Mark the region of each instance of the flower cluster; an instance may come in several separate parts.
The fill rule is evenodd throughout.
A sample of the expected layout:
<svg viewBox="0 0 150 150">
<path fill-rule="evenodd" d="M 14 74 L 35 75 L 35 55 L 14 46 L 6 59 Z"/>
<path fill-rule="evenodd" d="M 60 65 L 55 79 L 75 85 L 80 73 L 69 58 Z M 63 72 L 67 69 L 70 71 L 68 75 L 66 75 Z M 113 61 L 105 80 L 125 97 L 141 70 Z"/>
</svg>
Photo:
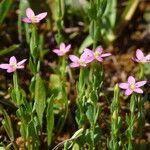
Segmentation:
<svg viewBox="0 0 150 150">
<path fill-rule="evenodd" d="M 74 68 L 77 67 L 85 67 L 91 62 L 97 60 L 95 61 L 103 62 L 105 57 L 111 56 L 111 53 L 103 53 L 103 48 L 99 46 L 100 47 L 97 47 L 95 51 L 93 51 L 87 48 L 86 47 L 80 57 L 78 57 L 74 55 L 69 55 L 69 59 L 73 62 L 70 63 L 70 67 Z M 127 82 L 125 83 L 119 83 L 119 87 L 124 90 L 125 90 L 124 94 L 128 96 L 129 94 L 130 96 L 133 92 L 138 93 L 143 93 L 143 90 L 139 87 L 141 87 L 146 84 L 147 81 L 143 80 L 143 81 L 136 82 L 135 78 L 133 76 L 129 76 Z M 20 69 L 24 68 L 24 65 L 23 65 L 26 60 L 26 59 L 21 60 L 23 61 L 17 62 L 17 61 L 14 55 L 10 59 L 8 64 L 0 64 L 0 68 L 2 69 L 6 69 L 8 73 L 14 72 L 18 69 Z M 38 23 L 47 16 L 47 12 L 44 12 L 37 15 L 36 16 L 34 12 L 31 8 L 27 8 L 26 11 L 26 15 L 27 17 L 22 19 L 23 22 L 35 24 L 36 23 Z M 138 63 L 146 63 L 150 62 L 150 54 L 144 56 L 143 52 L 139 49 L 137 49 L 136 52 L 135 56 L 132 60 Z M 53 52 L 57 54 L 59 56 L 63 56 L 71 50 L 71 45 L 65 45 L 65 43 L 61 43 L 59 47 L 59 48 L 53 50 Z"/>
<path fill-rule="evenodd" d="M 70 67 L 77 67 L 81 66 L 86 67 L 88 63 L 92 62 L 92 61 L 96 60 L 100 62 L 102 62 L 104 59 L 104 57 L 107 57 L 112 55 L 109 53 L 103 53 L 103 49 L 102 47 L 98 47 L 95 51 L 95 52 L 87 48 L 85 48 L 83 53 L 80 57 L 79 59 L 77 56 L 73 55 L 69 55 L 69 57 L 72 62 L 70 65 Z"/>
</svg>

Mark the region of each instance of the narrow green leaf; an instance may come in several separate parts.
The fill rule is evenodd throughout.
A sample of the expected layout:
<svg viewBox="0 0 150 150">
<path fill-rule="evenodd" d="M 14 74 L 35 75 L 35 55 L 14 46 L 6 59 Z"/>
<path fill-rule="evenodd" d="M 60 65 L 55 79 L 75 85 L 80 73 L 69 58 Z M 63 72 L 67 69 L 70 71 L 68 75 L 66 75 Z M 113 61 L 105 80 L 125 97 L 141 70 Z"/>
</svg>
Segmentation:
<svg viewBox="0 0 150 150">
<path fill-rule="evenodd" d="M 89 47 L 93 42 L 93 41 L 90 35 L 88 35 L 84 40 L 81 45 L 79 49 L 79 53 L 81 54 L 83 52 L 84 48 Z"/>
<path fill-rule="evenodd" d="M 0 56 L 2 56 L 11 52 L 15 50 L 20 46 L 16 44 L 15 44 L 11 46 L 2 50 L 0 50 Z"/>
<path fill-rule="evenodd" d="M 52 97 L 48 99 L 47 116 L 46 114 L 47 122 L 47 135 L 48 133 L 47 137 L 48 147 L 51 145 L 52 135 L 53 130 L 54 126 L 54 120 L 53 105 L 53 96 L 50 96 Z"/>
<path fill-rule="evenodd" d="M 37 113 L 38 118 L 41 126 L 42 128 L 42 123 L 44 110 L 46 106 L 46 92 L 43 80 L 42 79 L 39 74 L 36 75 L 35 90 L 35 109 Z"/>
<path fill-rule="evenodd" d="M 23 25 L 28 26 L 29 29 L 29 25 L 24 23 L 21 21 L 22 17 L 26 16 L 25 15 L 25 11 L 28 6 L 29 8 L 29 4 L 28 0 L 20 0 L 19 7 L 18 22 L 18 29 L 19 39 L 22 40 L 22 34 L 21 30 L 22 32 L 22 27 Z M 29 32 L 30 31 L 26 32 L 27 43 L 28 41 L 29 43 Z"/>
<path fill-rule="evenodd" d="M 2 122 L 3 125 L 9 137 L 13 142 L 14 139 L 14 135 L 12 126 L 10 117 L 8 115 L 4 108 L 0 105 L 0 108 L 3 114 L 4 118 Z"/>
<path fill-rule="evenodd" d="M 13 0 L 3 0 L 0 4 L 0 24 L 3 22 L 12 4 Z"/>
</svg>

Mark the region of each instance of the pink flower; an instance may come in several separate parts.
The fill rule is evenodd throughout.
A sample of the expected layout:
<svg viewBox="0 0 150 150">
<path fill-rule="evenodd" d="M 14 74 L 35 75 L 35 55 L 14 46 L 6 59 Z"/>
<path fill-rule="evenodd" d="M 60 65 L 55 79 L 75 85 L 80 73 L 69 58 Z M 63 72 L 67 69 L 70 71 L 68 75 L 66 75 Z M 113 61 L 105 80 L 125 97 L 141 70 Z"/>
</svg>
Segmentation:
<svg viewBox="0 0 150 150">
<path fill-rule="evenodd" d="M 128 96 L 132 94 L 133 92 L 138 93 L 143 93 L 143 91 L 140 87 L 146 84 L 148 82 L 143 80 L 143 81 L 136 82 L 134 77 L 133 76 L 129 76 L 128 79 L 127 83 L 120 83 L 119 86 L 120 88 L 125 90 L 125 93 L 124 94 Z"/>
<path fill-rule="evenodd" d="M 139 49 L 137 49 L 136 52 L 136 57 L 132 59 L 136 62 L 141 63 L 146 63 L 150 62 L 150 54 L 149 54 L 145 56 L 144 57 L 144 53 Z"/>
<path fill-rule="evenodd" d="M 109 53 L 103 53 L 103 48 L 99 46 L 99 47 L 96 48 L 95 52 L 87 48 L 84 49 L 84 52 L 88 53 L 90 58 L 88 59 L 95 60 L 95 59 L 101 62 L 103 61 L 105 57 L 111 56 L 111 54 Z"/>
<path fill-rule="evenodd" d="M 86 67 L 88 63 L 89 63 L 93 60 L 91 58 L 90 60 L 89 53 L 88 52 L 84 52 L 80 57 L 79 59 L 77 56 L 73 55 L 69 55 L 69 57 L 72 62 L 70 65 L 70 67 L 75 68 L 76 67 L 83 66 L 81 67 Z"/>
<path fill-rule="evenodd" d="M 27 17 L 22 19 L 23 22 L 30 23 L 34 23 L 32 24 L 37 23 L 38 23 L 47 16 L 47 12 L 39 13 L 41 14 L 35 15 L 35 14 L 31 8 L 27 8 L 26 11 L 26 15 Z"/>
<path fill-rule="evenodd" d="M 20 69 L 24 68 L 23 63 L 27 60 L 25 59 L 24 59 L 21 61 L 17 63 L 17 61 L 15 57 L 16 56 L 12 56 L 9 61 L 9 64 L 0 64 L 0 68 L 3 69 L 7 69 L 8 74 L 9 73 L 14 72 L 18 69 Z"/>
<path fill-rule="evenodd" d="M 58 56 L 62 56 L 66 54 L 66 53 L 70 51 L 71 45 L 70 44 L 66 46 L 65 45 L 64 43 L 61 43 L 59 49 L 55 49 L 52 51 L 58 55 Z"/>
</svg>

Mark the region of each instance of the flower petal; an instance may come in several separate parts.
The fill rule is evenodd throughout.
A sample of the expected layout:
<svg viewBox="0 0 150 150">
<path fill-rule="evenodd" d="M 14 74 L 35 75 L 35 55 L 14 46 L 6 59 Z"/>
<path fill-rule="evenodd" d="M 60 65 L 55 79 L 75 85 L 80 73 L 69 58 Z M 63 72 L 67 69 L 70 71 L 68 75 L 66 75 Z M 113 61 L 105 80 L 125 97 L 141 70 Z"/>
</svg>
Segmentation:
<svg viewBox="0 0 150 150">
<path fill-rule="evenodd" d="M 140 60 L 136 58 L 133 57 L 132 60 L 135 62 L 140 62 Z"/>
<path fill-rule="evenodd" d="M 42 12 L 44 13 L 41 13 L 35 16 L 37 19 L 39 21 L 43 19 L 47 16 L 47 12 Z"/>
<path fill-rule="evenodd" d="M 22 65 L 27 59 L 23 59 L 23 60 L 17 63 L 18 66 Z"/>
<path fill-rule="evenodd" d="M 27 23 L 31 23 L 31 20 L 28 18 L 22 18 L 22 21 Z"/>
<path fill-rule="evenodd" d="M 110 53 L 104 53 L 106 54 L 101 54 L 101 57 L 107 57 L 113 55 Z"/>
<path fill-rule="evenodd" d="M 78 67 L 81 66 L 77 63 L 71 63 L 69 66 L 72 68 Z"/>
<path fill-rule="evenodd" d="M 96 60 L 99 60 L 97 61 L 102 62 L 103 60 L 103 58 L 99 57 L 97 57 Z"/>
<path fill-rule="evenodd" d="M 22 65 L 15 67 L 18 69 L 23 69 L 25 67 Z"/>
<path fill-rule="evenodd" d="M 145 55 L 146 60 L 149 62 L 150 62 L 150 55 L 149 53 L 146 57 Z"/>
<path fill-rule="evenodd" d="M 54 49 L 53 52 L 57 54 L 61 53 L 60 52 L 60 50 L 58 49 Z"/>
<path fill-rule="evenodd" d="M 65 52 L 69 52 L 71 47 L 71 44 L 70 44 L 65 48 Z"/>
<path fill-rule="evenodd" d="M 136 56 L 140 61 L 144 56 L 143 52 L 139 49 L 137 49 L 136 52 Z"/>
<path fill-rule="evenodd" d="M 90 51 L 85 50 L 80 57 L 80 59 L 84 60 L 86 62 L 84 63 L 89 63 L 93 61 L 94 59 L 94 57 Z"/>
<path fill-rule="evenodd" d="M 79 58 L 77 56 L 73 55 L 69 55 L 69 59 L 72 61 L 77 63 L 79 60 Z"/>
<path fill-rule="evenodd" d="M 91 62 L 95 59 L 94 54 L 95 53 L 91 50 L 87 48 L 85 48 L 83 54 L 82 53 L 81 58 L 85 60 L 85 63 L 87 63 Z"/>
<path fill-rule="evenodd" d="M 9 64 L 17 64 L 17 61 L 15 56 L 12 56 L 9 61 Z"/>
<path fill-rule="evenodd" d="M 85 48 L 84 51 L 87 55 L 92 56 L 94 55 L 94 52 L 91 50 L 87 48 Z"/>
<path fill-rule="evenodd" d="M 96 48 L 95 52 L 98 52 L 100 55 L 103 51 L 103 48 L 100 46 Z"/>
<path fill-rule="evenodd" d="M 128 89 L 129 88 L 129 84 L 127 83 L 119 83 L 119 87 L 122 89 Z"/>
<path fill-rule="evenodd" d="M 135 83 L 135 78 L 133 76 L 129 76 L 128 79 L 128 83 L 133 84 Z"/>
<path fill-rule="evenodd" d="M 125 93 L 123 93 L 127 96 L 131 95 L 133 91 L 129 89 L 125 90 Z"/>
<path fill-rule="evenodd" d="M 3 69 L 9 69 L 10 67 L 10 65 L 8 64 L 0 64 L 0 68 Z"/>
<path fill-rule="evenodd" d="M 133 90 L 134 92 L 139 93 L 143 93 L 143 90 L 141 88 L 137 88 Z"/>
<path fill-rule="evenodd" d="M 146 84 L 148 82 L 146 81 L 140 81 L 136 83 L 135 84 L 135 85 L 137 88 L 142 86 Z"/>
<path fill-rule="evenodd" d="M 27 8 L 26 10 L 26 14 L 29 19 L 35 16 L 35 15 L 32 9 L 31 8 Z"/>
<path fill-rule="evenodd" d="M 11 68 L 11 67 L 8 69 L 7 70 L 8 73 L 12 73 L 12 72 L 16 71 L 16 68 Z"/>
<path fill-rule="evenodd" d="M 64 50 L 63 51 L 65 50 L 65 45 L 66 44 L 62 43 L 60 45 L 60 50 Z"/>
</svg>

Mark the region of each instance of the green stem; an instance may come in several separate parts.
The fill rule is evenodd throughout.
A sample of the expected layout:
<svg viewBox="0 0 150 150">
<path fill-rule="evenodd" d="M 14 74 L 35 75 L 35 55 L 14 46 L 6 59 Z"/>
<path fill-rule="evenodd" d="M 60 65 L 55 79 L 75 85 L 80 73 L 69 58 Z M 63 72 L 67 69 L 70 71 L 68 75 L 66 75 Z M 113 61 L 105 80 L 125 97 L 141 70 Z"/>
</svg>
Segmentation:
<svg viewBox="0 0 150 150">
<path fill-rule="evenodd" d="M 129 129 L 128 144 L 128 150 L 132 150 L 133 148 L 132 140 L 134 131 L 135 116 L 134 112 L 135 114 L 135 110 L 136 106 L 135 108 L 136 104 L 136 96 L 134 93 L 131 97 L 130 102 L 130 118 L 129 125 L 128 129 Z"/>
<path fill-rule="evenodd" d="M 18 107 L 21 103 L 20 100 L 20 93 L 19 89 L 18 78 L 16 70 L 13 75 L 13 84 L 16 97 L 16 103 Z"/>
<path fill-rule="evenodd" d="M 144 79 L 144 64 L 140 64 L 139 67 L 140 70 L 139 75 L 139 79 L 142 80 Z"/>
</svg>

